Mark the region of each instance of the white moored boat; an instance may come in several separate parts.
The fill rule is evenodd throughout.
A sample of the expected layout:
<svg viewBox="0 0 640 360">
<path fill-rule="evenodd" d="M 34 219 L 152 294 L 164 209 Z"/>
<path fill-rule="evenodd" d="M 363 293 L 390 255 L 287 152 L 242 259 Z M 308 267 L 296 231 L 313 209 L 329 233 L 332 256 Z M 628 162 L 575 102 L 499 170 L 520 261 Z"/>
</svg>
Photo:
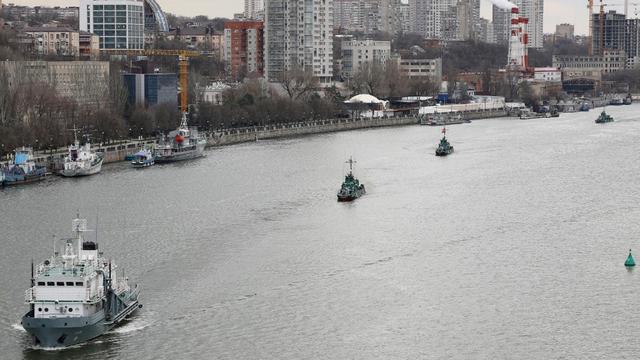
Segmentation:
<svg viewBox="0 0 640 360">
<path fill-rule="evenodd" d="M 82 146 L 81 147 L 76 137 L 74 144 L 69 147 L 69 151 L 67 156 L 64 160 L 64 168 L 60 171 L 60 175 L 67 177 L 76 177 L 93 175 L 98 173 L 101 171 L 101 167 L 103 163 L 103 156 L 100 154 L 92 150 L 89 142 Z"/>
</svg>

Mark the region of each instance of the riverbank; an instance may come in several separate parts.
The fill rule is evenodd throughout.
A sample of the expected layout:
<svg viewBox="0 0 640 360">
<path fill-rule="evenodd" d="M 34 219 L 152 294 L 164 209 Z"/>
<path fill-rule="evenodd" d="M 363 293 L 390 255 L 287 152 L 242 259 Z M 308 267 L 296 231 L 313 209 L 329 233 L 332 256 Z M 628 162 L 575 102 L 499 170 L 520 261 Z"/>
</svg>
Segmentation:
<svg viewBox="0 0 640 360">
<path fill-rule="evenodd" d="M 207 140 L 207 147 L 213 147 L 224 146 L 260 140 L 275 139 L 335 132 L 374 128 L 415 125 L 419 124 L 419 116 L 400 116 L 398 117 L 326 119 L 301 122 L 219 130 L 210 132 L 203 132 Z M 97 151 L 103 153 L 105 164 L 124 161 L 126 157 L 133 154 L 143 147 L 154 145 L 155 138 L 132 140 L 115 144 L 101 144 L 93 148 Z M 36 153 L 35 160 L 37 164 L 47 166 L 49 171 L 55 172 L 61 169 L 63 160 L 67 153 L 66 148 L 44 153 Z M 503 110 L 494 111 L 483 111 L 461 112 L 466 119 L 475 120 L 508 116 L 507 112 Z M 3 161 L 2 166 L 7 164 Z"/>
</svg>

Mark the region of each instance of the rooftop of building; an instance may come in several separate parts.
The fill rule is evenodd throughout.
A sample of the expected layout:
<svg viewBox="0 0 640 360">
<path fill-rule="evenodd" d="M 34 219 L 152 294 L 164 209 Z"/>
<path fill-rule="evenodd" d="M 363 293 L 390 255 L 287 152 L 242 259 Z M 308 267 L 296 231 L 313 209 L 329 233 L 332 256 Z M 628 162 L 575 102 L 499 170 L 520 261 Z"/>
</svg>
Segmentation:
<svg viewBox="0 0 640 360">
<path fill-rule="evenodd" d="M 76 30 L 72 29 L 68 27 L 60 27 L 44 26 L 41 26 L 37 27 L 28 27 L 24 28 L 24 32 L 79 32 Z"/>
</svg>

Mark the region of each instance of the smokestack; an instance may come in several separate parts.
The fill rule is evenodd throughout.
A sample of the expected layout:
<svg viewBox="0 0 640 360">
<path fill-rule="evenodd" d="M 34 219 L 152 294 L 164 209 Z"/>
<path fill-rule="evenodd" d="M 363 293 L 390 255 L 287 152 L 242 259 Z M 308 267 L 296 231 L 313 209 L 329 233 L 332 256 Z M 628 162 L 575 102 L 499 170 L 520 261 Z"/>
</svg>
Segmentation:
<svg viewBox="0 0 640 360">
<path fill-rule="evenodd" d="M 519 71 L 526 71 L 528 64 L 528 52 L 527 45 L 529 40 L 526 31 L 526 26 L 528 23 L 528 19 L 519 16 L 519 12 L 517 7 L 512 7 L 511 10 L 511 21 L 509 45 L 509 50 L 507 66 L 508 69 Z"/>
</svg>

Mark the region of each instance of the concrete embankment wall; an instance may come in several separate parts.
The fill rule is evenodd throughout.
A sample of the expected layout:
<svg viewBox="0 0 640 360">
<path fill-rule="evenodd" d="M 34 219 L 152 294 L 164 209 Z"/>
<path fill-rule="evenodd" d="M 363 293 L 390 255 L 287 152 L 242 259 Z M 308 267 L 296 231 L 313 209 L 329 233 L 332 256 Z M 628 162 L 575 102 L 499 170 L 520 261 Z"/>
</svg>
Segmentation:
<svg viewBox="0 0 640 360">
<path fill-rule="evenodd" d="M 234 144 L 262 139 L 272 139 L 315 134 L 360 129 L 380 127 L 409 125 L 418 124 L 418 117 L 398 117 L 363 119 L 338 119 L 311 121 L 307 122 L 274 125 L 235 129 L 214 132 L 207 135 L 208 142 L 208 146 L 220 146 Z"/>
</svg>

